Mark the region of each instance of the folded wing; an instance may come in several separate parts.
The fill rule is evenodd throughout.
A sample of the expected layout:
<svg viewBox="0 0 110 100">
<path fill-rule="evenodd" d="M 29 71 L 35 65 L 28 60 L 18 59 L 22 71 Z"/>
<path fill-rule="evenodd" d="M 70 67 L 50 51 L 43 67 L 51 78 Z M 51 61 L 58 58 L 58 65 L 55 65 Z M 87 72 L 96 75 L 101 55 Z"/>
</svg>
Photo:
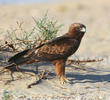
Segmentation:
<svg viewBox="0 0 110 100">
<path fill-rule="evenodd" d="M 61 36 L 63 37 L 59 37 L 53 40 L 48 42 L 43 46 L 41 48 L 37 49 L 34 51 L 34 55 L 33 58 L 43 61 L 50 61 L 58 59 L 65 59 L 76 51 L 79 45 L 78 41 L 70 37 L 66 36 Z"/>
</svg>

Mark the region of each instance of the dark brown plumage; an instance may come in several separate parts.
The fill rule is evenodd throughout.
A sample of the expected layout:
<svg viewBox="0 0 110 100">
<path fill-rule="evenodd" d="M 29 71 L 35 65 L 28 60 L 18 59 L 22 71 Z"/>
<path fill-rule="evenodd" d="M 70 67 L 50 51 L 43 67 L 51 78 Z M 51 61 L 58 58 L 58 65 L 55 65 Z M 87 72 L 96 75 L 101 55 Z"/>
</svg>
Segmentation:
<svg viewBox="0 0 110 100">
<path fill-rule="evenodd" d="M 69 29 L 68 33 L 67 33 L 60 37 L 58 37 L 46 43 L 42 44 L 39 46 L 33 49 L 29 49 L 25 50 L 22 52 L 21 52 L 10 58 L 8 62 L 13 65 L 6 67 L 8 68 L 13 67 L 15 65 L 19 65 L 31 63 L 38 61 L 48 61 L 52 62 L 55 66 L 56 72 L 59 77 L 61 83 L 67 82 L 68 81 L 65 77 L 65 63 L 69 56 L 70 56 L 75 53 L 79 46 L 82 38 L 85 32 L 86 32 L 86 28 L 85 25 L 79 23 L 75 23 L 71 25 Z"/>
</svg>

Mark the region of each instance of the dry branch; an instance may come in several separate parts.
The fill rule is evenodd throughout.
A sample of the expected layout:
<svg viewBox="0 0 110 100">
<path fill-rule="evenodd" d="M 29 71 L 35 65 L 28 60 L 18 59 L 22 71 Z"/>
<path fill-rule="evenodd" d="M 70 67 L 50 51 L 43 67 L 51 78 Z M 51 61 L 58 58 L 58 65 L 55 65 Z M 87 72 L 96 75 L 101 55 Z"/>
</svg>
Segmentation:
<svg viewBox="0 0 110 100">
<path fill-rule="evenodd" d="M 39 79 L 32 83 L 27 86 L 27 88 L 31 88 L 31 86 L 35 85 L 40 83 L 42 79 L 47 79 L 47 77 L 49 73 L 48 71 L 43 70 L 41 74 L 39 75 L 37 75 Z"/>
<path fill-rule="evenodd" d="M 71 65 L 69 64 L 74 63 L 80 64 L 83 63 L 87 63 L 100 62 L 104 60 L 102 59 L 97 59 L 99 60 L 95 59 L 89 60 L 91 59 L 87 60 L 75 60 L 69 59 L 68 61 L 67 59 L 67 64 Z"/>
</svg>

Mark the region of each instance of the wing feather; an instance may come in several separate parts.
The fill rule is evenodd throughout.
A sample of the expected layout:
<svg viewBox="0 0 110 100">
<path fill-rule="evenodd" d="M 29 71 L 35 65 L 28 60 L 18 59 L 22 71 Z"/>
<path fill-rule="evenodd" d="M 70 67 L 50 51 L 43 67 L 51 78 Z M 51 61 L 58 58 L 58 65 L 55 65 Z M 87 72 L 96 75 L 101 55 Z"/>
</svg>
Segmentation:
<svg viewBox="0 0 110 100">
<path fill-rule="evenodd" d="M 76 51 L 79 44 L 78 41 L 70 37 L 66 36 L 61 36 L 63 37 L 59 37 L 55 39 L 53 39 L 53 40 L 48 42 L 40 48 L 35 50 L 35 53 L 34 58 L 41 60 L 48 61 L 52 60 L 65 58 L 69 56 L 75 52 Z"/>
</svg>

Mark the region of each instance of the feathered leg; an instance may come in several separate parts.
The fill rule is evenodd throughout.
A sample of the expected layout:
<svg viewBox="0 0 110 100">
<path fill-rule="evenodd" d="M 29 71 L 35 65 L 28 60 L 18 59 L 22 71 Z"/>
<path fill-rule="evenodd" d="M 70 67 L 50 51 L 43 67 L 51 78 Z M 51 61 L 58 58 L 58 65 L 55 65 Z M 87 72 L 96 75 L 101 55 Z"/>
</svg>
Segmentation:
<svg viewBox="0 0 110 100">
<path fill-rule="evenodd" d="M 56 74 L 58 75 L 60 83 L 63 84 L 66 82 L 70 82 L 68 81 L 70 80 L 66 79 L 65 74 L 65 60 L 57 60 L 55 64 Z"/>
</svg>

